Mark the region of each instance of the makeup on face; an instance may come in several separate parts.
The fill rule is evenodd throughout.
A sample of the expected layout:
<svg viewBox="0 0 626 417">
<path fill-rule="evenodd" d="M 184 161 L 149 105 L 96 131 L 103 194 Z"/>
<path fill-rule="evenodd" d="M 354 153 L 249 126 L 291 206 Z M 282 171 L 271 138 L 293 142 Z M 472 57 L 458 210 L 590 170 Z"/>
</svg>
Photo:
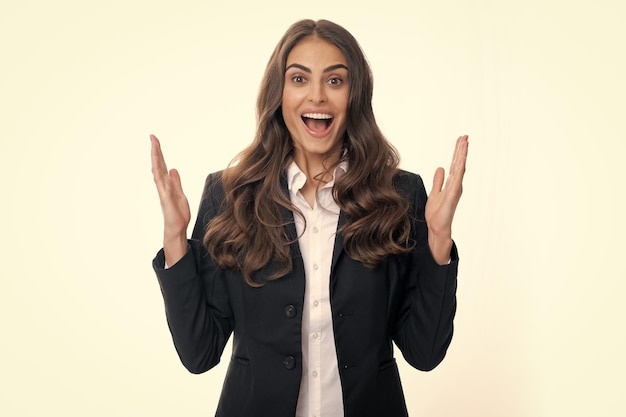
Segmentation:
<svg viewBox="0 0 626 417">
<path fill-rule="evenodd" d="M 293 48 L 288 57 L 285 74 L 285 82 L 282 99 L 282 107 L 283 117 L 294 143 L 296 163 L 303 168 L 301 164 L 308 165 L 317 165 L 335 151 L 339 154 L 345 130 L 349 89 L 348 78 L 348 67 L 343 53 L 332 44 L 313 35 L 302 40 Z"/>
</svg>

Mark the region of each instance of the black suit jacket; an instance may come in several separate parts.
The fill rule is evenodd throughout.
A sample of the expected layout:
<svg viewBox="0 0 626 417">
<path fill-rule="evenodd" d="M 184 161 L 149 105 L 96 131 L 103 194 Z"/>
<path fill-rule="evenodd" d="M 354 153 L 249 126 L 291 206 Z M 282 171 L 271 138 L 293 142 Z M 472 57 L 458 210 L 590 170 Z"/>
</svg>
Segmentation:
<svg viewBox="0 0 626 417">
<path fill-rule="evenodd" d="M 286 276 L 256 288 L 248 286 L 237 271 L 219 269 L 201 244 L 206 225 L 220 209 L 223 197 L 220 172 L 207 177 L 198 217 L 186 255 L 169 269 L 165 269 L 162 249 L 153 261 L 164 299 L 168 323 L 180 360 L 191 373 L 205 372 L 219 362 L 228 339 L 233 333 L 233 348 L 216 415 L 228 417 L 294 417 L 302 372 L 301 331 L 305 284 L 305 274 L 298 243 L 292 244 L 293 270 Z M 391 256 L 373 270 L 350 258 L 344 251 L 342 235 L 337 233 L 331 268 L 330 296 L 337 357 L 343 395 L 345 417 L 383 416 L 387 417 L 408 416 L 393 349 L 394 341 L 410 365 L 422 370 L 431 370 L 442 360 L 451 341 L 456 304 L 456 279 L 458 258 L 454 246 L 450 265 L 440 266 L 433 259 L 428 246 L 424 209 L 427 197 L 421 177 L 401 170 L 394 181 L 399 191 L 411 204 L 414 216 L 412 235 L 418 245 L 408 256 Z M 289 237 L 297 237 L 292 213 L 285 209 Z M 346 221 L 345 215 L 340 213 L 339 226 Z M 270 266 L 258 276 L 266 276 Z"/>
</svg>

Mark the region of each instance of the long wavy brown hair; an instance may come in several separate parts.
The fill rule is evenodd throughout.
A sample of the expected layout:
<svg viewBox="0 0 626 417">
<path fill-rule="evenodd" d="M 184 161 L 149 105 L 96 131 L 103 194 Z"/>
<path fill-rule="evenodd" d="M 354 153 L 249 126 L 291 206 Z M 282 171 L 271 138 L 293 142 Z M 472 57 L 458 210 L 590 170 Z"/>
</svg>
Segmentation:
<svg viewBox="0 0 626 417">
<path fill-rule="evenodd" d="M 410 227 L 408 202 L 399 195 L 392 182 L 399 162 L 397 151 L 385 138 L 376 123 L 372 107 L 373 80 L 369 65 L 356 39 L 343 27 L 326 20 L 302 20 L 292 25 L 278 43 L 270 58 L 262 80 L 257 103 L 257 131 L 253 142 L 239 154 L 221 175 L 225 198 L 223 209 L 208 225 L 203 242 L 219 267 L 239 269 L 250 286 L 262 285 L 255 277 L 255 273 L 266 266 L 271 268 L 267 279 L 277 279 L 292 271 L 292 255 L 289 247 L 295 240 L 287 234 L 285 210 L 299 214 L 280 181 L 293 157 L 294 147 L 282 115 L 281 105 L 287 57 L 294 46 L 305 37 L 316 36 L 338 47 L 345 56 L 349 70 L 349 95 L 345 136 L 341 161 L 349 160 L 349 170 L 335 181 L 333 192 L 334 199 L 348 220 L 337 232 L 343 234 L 345 251 L 352 258 L 371 268 L 376 267 L 387 255 L 407 253 L 410 249 L 409 239 Z M 336 164 L 326 168 L 328 173 Z"/>
</svg>

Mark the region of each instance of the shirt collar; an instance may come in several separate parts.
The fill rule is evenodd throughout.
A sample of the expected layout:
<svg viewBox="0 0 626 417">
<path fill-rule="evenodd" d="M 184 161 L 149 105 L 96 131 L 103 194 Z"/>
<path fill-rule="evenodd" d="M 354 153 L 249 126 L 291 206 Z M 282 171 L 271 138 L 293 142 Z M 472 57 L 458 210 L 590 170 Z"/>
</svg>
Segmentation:
<svg viewBox="0 0 626 417">
<path fill-rule="evenodd" d="M 296 192 L 302 188 L 306 182 L 306 176 L 298 166 L 292 158 L 290 163 L 287 168 L 287 180 L 288 188 L 290 192 Z M 347 172 L 348 166 L 348 161 L 344 160 L 334 169 L 333 174 L 333 179 L 328 183 L 321 188 L 332 187 L 336 179 L 340 177 Z"/>
</svg>

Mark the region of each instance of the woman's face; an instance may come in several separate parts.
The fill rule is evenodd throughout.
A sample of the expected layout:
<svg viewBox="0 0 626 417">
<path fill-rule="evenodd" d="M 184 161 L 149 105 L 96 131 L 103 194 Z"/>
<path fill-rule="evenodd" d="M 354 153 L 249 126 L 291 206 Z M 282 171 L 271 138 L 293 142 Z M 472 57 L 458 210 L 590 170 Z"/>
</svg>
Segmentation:
<svg viewBox="0 0 626 417">
<path fill-rule="evenodd" d="M 283 117 L 295 147 L 295 162 L 303 169 L 310 164 L 317 165 L 333 152 L 339 157 L 343 137 L 345 133 L 349 90 L 347 62 L 343 54 L 336 46 L 315 36 L 309 36 L 300 41 L 291 51 L 287 58 L 282 103 Z"/>
</svg>

